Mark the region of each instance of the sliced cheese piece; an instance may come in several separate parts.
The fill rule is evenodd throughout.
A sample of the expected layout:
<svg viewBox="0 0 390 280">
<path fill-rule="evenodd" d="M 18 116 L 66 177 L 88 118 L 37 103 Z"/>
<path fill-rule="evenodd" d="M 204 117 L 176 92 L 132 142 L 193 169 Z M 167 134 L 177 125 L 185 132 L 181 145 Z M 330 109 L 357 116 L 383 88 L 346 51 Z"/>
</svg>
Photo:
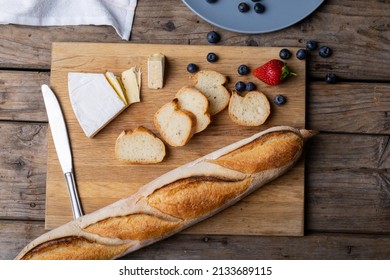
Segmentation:
<svg viewBox="0 0 390 280">
<path fill-rule="evenodd" d="M 153 89 L 159 89 L 163 87 L 164 83 L 164 75 L 165 61 L 165 57 L 164 55 L 160 53 L 156 53 L 149 56 L 148 61 L 148 88 Z"/>
<path fill-rule="evenodd" d="M 114 89 L 125 104 L 129 104 L 129 100 L 127 100 L 122 86 L 120 80 L 116 77 L 114 73 L 110 72 L 106 72 L 105 75 L 107 79 L 110 84 Z"/>
<path fill-rule="evenodd" d="M 91 138 L 95 135 L 125 109 L 127 106 L 109 83 L 104 74 L 86 73 L 78 73 L 70 72 L 68 75 L 68 87 L 71 105 L 81 127 L 87 137 Z"/>
<path fill-rule="evenodd" d="M 135 102 L 140 102 L 141 77 L 141 71 L 135 69 L 137 68 L 133 67 L 123 72 L 122 71 L 121 80 L 124 87 L 128 102 L 128 104 L 137 103 Z"/>
</svg>

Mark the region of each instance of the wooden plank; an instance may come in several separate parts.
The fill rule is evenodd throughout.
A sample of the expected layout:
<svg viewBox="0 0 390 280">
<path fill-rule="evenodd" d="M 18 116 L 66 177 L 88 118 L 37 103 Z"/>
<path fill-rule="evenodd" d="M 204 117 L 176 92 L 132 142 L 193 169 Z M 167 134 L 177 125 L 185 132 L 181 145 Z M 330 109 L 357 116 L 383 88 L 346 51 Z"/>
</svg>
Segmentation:
<svg viewBox="0 0 390 280">
<path fill-rule="evenodd" d="M 321 134 L 311 141 L 307 158 L 307 170 L 308 174 L 307 178 L 306 209 L 306 228 L 310 230 L 333 231 L 331 232 L 390 233 L 390 226 L 388 222 L 390 218 L 390 178 L 388 172 L 390 165 L 390 154 L 389 136 L 347 135 Z"/>
<path fill-rule="evenodd" d="M 41 235 L 45 232 L 44 227 L 44 221 L 22 221 L 0 220 L 0 260 L 13 260 L 16 256 L 23 248 L 25 246 L 34 239 Z"/>
<path fill-rule="evenodd" d="M 389 112 L 390 102 L 390 83 L 348 83 L 328 84 L 324 82 L 316 82 L 310 84 L 310 89 L 308 95 L 308 108 L 307 119 L 308 127 L 315 130 L 334 132 L 366 133 L 381 134 L 390 134 L 390 116 Z"/>
<path fill-rule="evenodd" d="M 321 260 L 382 259 L 386 260 L 390 258 L 390 235 L 377 235 L 331 234 L 311 233 L 303 237 L 268 237 L 246 236 L 197 235 L 179 234 L 130 254 L 121 259 L 165 259 L 169 260 L 176 259 L 208 259 L 212 260 L 233 259 L 239 260 L 252 259 L 268 259 L 283 260 L 304 259 Z M 43 222 L 10 221 L 0 220 L 0 260 L 12 260 L 25 245 L 45 232 Z"/>
<path fill-rule="evenodd" d="M 163 163 L 151 166 L 127 165 L 117 160 L 113 152 L 115 140 L 123 129 L 133 129 L 141 124 L 157 134 L 153 121 L 153 116 L 158 109 L 173 98 L 175 94 L 181 87 L 189 85 L 191 76 L 186 70 L 188 63 L 194 62 L 202 69 L 216 70 L 228 76 L 230 80 L 226 87 L 231 91 L 238 80 L 253 81 L 260 84 L 252 78 L 239 76 L 236 68 L 244 62 L 252 69 L 279 55 L 279 48 L 268 48 L 208 46 L 195 46 L 144 44 L 81 44 L 60 43 L 53 45 L 53 57 L 51 83 L 61 102 L 67 122 L 74 154 L 75 169 L 82 203 L 87 214 L 133 193 L 146 183 L 175 168 L 234 142 L 254 134 L 268 127 L 282 124 L 304 128 L 305 114 L 305 63 L 297 59 L 291 59 L 288 65 L 299 75 L 277 87 L 263 86 L 263 91 L 271 101 L 273 96 L 283 91 L 291 100 L 281 109 L 272 104 L 273 114 L 264 126 L 256 127 L 244 127 L 236 125 L 230 120 L 226 110 L 212 118 L 212 123 L 206 130 L 192 138 L 185 147 L 175 148 L 167 146 L 169 155 Z M 274 181 L 271 187 L 263 189 L 267 193 L 258 192 L 223 214 L 191 229 L 195 233 L 293 235 L 303 235 L 303 211 L 304 169 L 303 160 L 296 168 L 278 180 Z M 142 102 L 132 105 L 93 139 L 87 139 L 80 127 L 71 107 L 67 87 L 67 72 L 92 72 L 103 73 L 108 70 L 118 74 L 135 64 L 143 70 Z M 69 200 L 63 178 L 53 146 L 49 144 L 48 161 L 46 222 L 47 228 L 53 228 L 72 219 Z M 147 89 L 147 56 L 158 52 L 164 53 L 167 58 L 167 63 L 164 88 L 158 91 Z M 217 63 L 208 63 L 205 58 L 212 49 L 220 56 Z M 258 211 L 258 204 L 263 205 L 264 211 Z M 247 215 L 242 216 L 242 208 Z"/>
<path fill-rule="evenodd" d="M 0 120 L 32 121 L 42 122 L 47 121 L 47 118 L 40 87 L 45 83 L 49 83 L 49 72 L 10 71 L 0 71 Z"/>
<path fill-rule="evenodd" d="M 304 47 L 306 40 L 311 39 L 317 40 L 321 45 L 328 45 L 333 48 L 334 54 L 331 58 L 322 59 L 313 51 L 310 61 L 310 76 L 323 79 L 327 72 L 334 72 L 345 79 L 388 80 L 390 76 L 390 67 L 378 67 L 378 65 L 387 65 L 390 61 L 390 51 L 388 47 L 388 27 L 387 18 L 388 6 L 386 1 L 370 1 L 356 0 L 328 1 L 307 18 L 288 28 L 277 32 L 255 35 L 238 34 L 222 30 L 209 24 L 190 12 L 181 1 L 173 0 L 167 0 L 157 4 L 152 0 L 138 1 L 131 38 L 132 42 L 175 44 L 193 44 L 200 45 L 207 44 L 206 36 L 207 32 L 214 29 L 221 33 L 222 37 L 221 45 L 241 46 L 245 45 L 260 46 L 269 46 Z M 122 41 L 111 26 L 32 27 L 9 25 L 0 25 L 0 67 L 50 69 L 51 42 L 61 41 L 118 42 Z"/>
<path fill-rule="evenodd" d="M 73 26 L 51 27 L 41 27 L 18 25 L 0 25 L 0 68 L 14 68 L 18 69 L 22 68 L 31 69 L 50 69 L 51 55 L 51 43 L 57 41 L 86 41 L 105 42 L 122 41 L 116 33 L 114 29 L 110 26 Z"/>
<path fill-rule="evenodd" d="M 45 202 L 46 153 L 47 133 L 47 124 L 19 123 L 0 121 L 0 199 L 0 219 L 23 219 L 28 220 L 33 219 L 44 220 Z"/>
<path fill-rule="evenodd" d="M 282 260 L 341 260 L 364 259 L 381 259 L 388 260 L 390 257 L 390 235 L 371 235 L 327 234 L 319 234 L 309 234 L 304 237 L 287 237 L 231 236 L 203 236 L 177 235 L 162 242 L 154 244 L 150 246 L 123 257 L 122 259 L 212 259 L 220 260 L 222 259 L 233 260 L 261 259 Z"/>
</svg>

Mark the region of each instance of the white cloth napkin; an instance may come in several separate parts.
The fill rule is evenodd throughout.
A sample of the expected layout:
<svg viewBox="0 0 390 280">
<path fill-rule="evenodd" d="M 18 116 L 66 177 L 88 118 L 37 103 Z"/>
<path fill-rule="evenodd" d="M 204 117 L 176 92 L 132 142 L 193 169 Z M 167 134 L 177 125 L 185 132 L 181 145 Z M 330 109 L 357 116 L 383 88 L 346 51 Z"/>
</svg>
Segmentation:
<svg viewBox="0 0 390 280">
<path fill-rule="evenodd" d="M 113 26 L 122 39 L 128 40 L 130 36 L 137 0 L 0 0 L 0 24 L 15 24 L 39 26 L 87 25 L 109 25 Z"/>
</svg>

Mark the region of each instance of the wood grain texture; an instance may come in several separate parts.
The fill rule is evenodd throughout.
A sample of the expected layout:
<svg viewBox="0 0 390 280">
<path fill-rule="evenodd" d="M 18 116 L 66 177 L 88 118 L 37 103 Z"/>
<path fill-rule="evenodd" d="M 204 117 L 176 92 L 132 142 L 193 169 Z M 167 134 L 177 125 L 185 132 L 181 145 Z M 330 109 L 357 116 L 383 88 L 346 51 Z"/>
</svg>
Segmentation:
<svg viewBox="0 0 390 280">
<path fill-rule="evenodd" d="M 253 236 L 231 236 L 179 234 L 124 256 L 121 260 L 140 259 L 149 260 L 153 259 L 170 260 L 174 259 L 219 260 L 227 259 L 231 260 L 235 259 L 239 260 L 252 259 L 299 260 L 303 259 L 314 260 L 382 259 L 386 260 L 390 258 L 390 235 L 334 234 L 312 233 L 302 237 L 275 237 Z M 13 259 L 25 245 L 45 232 L 43 222 L 21 222 L 0 220 L 0 245 L 3 250 L 0 251 L 0 259 L 5 260 Z"/>
<path fill-rule="evenodd" d="M 0 68 L 6 68 L 29 69 L 50 69 L 51 55 L 51 46 L 52 42 L 61 41 L 93 41 L 118 42 L 122 41 L 111 26 L 73 26 L 51 27 L 42 27 L 13 25 L 0 25 Z"/>
<path fill-rule="evenodd" d="M 0 260 L 10 260 L 14 259 L 19 252 L 32 240 L 43 234 L 45 232 L 44 227 L 44 221 L 26 221 L 4 220 L 0 220 L 0 245 L 2 249 L 0 252 Z"/>
<path fill-rule="evenodd" d="M 327 72 L 333 72 L 346 79 L 385 80 L 390 76 L 390 69 L 386 67 L 376 67 L 381 64 L 390 64 L 390 52 L 388 45 L 390 38 L 390 29 L 387 18 L 388 1 L 383 1 L 343 0 L 344 1 L 329 0 L 311 15 L 298 23 L 286 29 L 270 33 L 255 35 L 238 34 L 216 28 L 194 15 L 181 1 L 173 0 L 167 0 L 157 4 L 152 0 L 143 0 L 138 3 L 131 36 L 132 42 L 175 44 L 189 44 L 202 45 L 207 44 L 206 35 L 208 31 L 215 29 L 222 35 L 221 45 L 240 46 L 246 45 L 257 46 L 304 47 L 307 39 L 317 40 L 321 45 L 328 44 L 334 50 L 334 55 L 327 59 L 320 58 L 316 52 L 311 53 L 310 75 L 317 78 L 323 78 Z M 115 42 L 122 41 L 111 26 L 30 27 L 26 26 L 0 25 L 0 67 L 38 69 L 50 69 L 51 43 L 56 41 Z M 15 50 L 19 55 L 15 56 Z"/>
<path fill-rule="evenodd" d="M 390 69 L 381 65 L 388 65 L 390 60 L 390 28 L 388 22 L 388 1 L 328 0 L 313 14 L 289 28 L 268 34 L 254 35 L 237 34 L 216 28 L 194 15 L 178 0 L 155 1 L 145 0 L 138 2 L 131 40 L 137 43 L 154 43 L 192 45 L 207 45 L 206 35 L 209 30 L 217 30 L 223 37 L 219 45 L 242 46 L 304 47 L 306 39 L 315 39 L 322 45 L 329 45 L 334 51 L 333 57 L 322 59 L 314 52 L 310 53 L 309 70 L 307 127 L 329 133 L 322 133 L 310 142 L 310 146 L 306 149 L 305 234 L 304 238 L 180 234 L 127 256 L 127 259 L 365 259 L 390 259 L 389 222 L 388 133 L 388 98 Z M 111 26 L 36 27 L 0 24 L 0 127 L 0 259 L 11 259 L 29 242 L 44 232 L 44 219 L 47 128 L 45 110 L 38 89 L 41 81 L 47 84 L 50 74 L 33 71 L 51 68 L 51 43 L 57 41 L 80 42 L 123 42 Z M 342 84 L 328 85 L 321 81 L 327 72 L 333 72 L 345 79 Z M 22 136 L 23 141 L 19 139 L 19 135 L 31 135 L 40 127 L 40 132 L 33 137 Z M 141 174 L 148 175 L 147 169 L 142 169 Z M 238 211 L 247 211 L 245 207 Z"/>
<path fill-rule="evenodd" d="M 186 146 L 178 148 L 167 146 L 168 152 L 167 158 L 163 163 L 152 166 L 128 165 L 115 159 L 113 151 L 115 140 L 123 129 L 133 129 L 141 124 L 158 135 L 153 123 L 153 117 L 159 108 L 172 99 L 180 88 L 191 84 L 191 75 L 185 70 L 188 63 L 196 63 L 202 69 L 216 70 L 229 77 L 230 81 L 227 87 L 231 90 L 238 79 L 247 81 L 252 80 L 260 86 L 260 81 L 256 82 L 250 76 L 240 77 L 237 72 L 237 67 L 244 62 L 252 69 L 278 56 L 279 48 L 263 48 L 241 47 L 165 45 L 151 44 L 87 44 L 56 43 L 53 47 L 51 83 L 63 106 L 71 140 L 78 186 L 84 210 L 89 213 L 133 193 L 144 184 L 173 169 L 271 126 L 280 125 L 290 125 L 296 127 L 305 127 L 305 63 L 296 59 L 290 59 L 289 66 L 299 74 L 278 87 L 262 86 L 264 92 L 270 100 L 282 90 L 292 99 L 282 110 L 272 105 L 273 114 L 264 126 L 256 127 L 242 127 L 233 123 L 225 110 L 212 118 L 212 124 L 204 131 L 194 136 Z M 203 223 L 190 229 L 191 233 L 238 234 L 299 235 L 303 234 L 303 216 L 304 166 L 302 160 L 296 168 L 264 189 L 268 194 L 258 192 L 218 217 L 210 219 Z M 94 139 L 87 139 L 79 125 L 70 104 L 67 87 L 67 75 L 70 71 L 103 73 L 108 70 L 118 74 L 132 66 L 140 67 L 143 72 L 141 95 L 142 102 L 132 105 L 104 129 Z M 46 225 L 48 229 L 58 226 L 72 219 L 69 200 L 63 178 L 53 146 L 49 141 L 47 186 Z M 147 86 L 147 56 L 161 51 L 167 58 L 164 89 L 151 91 Z M 212 50 L 219 54 L 219 60 L 217 64 L 208 63 L 204 58 Z M 258 203 L 264 205 L 263 211 L 259 211 Z M 246 216 L 240 209 L 246 208 Z M 243 219 L 251 221 L 244 223 Z M 288 227 L 282 226 L 287 223 Z"/>
<path fill-rule="evenodd" d="M 26 220 L 33 219 L 44 219 L 43 215 L 45 210 L 45 190 L 46 162 L 45 157 L 46 153 L 47 133 L 47 124 L 16 123 L 1 121 L 0 126 L 0 194 L 1 198 L 0 203 L 0 218 L 5 219 L 22 219 Z"/>
<path fill-rule="evenodd" d="M 390 226 L 388 222 L 390 218 L 390 183 L 388 171 L 390 164 L 390 154 L 389 136 L 355 135 L 351 137 L 345 134 L 341 135 L 325 135 L 316 136 L 316 140 L 310 143 L 308 158 L 307 172 L 311 175 L 307 177 L 307 194 L 306 225 L 308 230 L 336 232 L 383 233 L 390 233 Z"/>
<path fill-rule="evenodd" d="M 47 122 L 47 117 L 40 88 L 43 83 L 49 83 L 49 72 L 37 72 L 15 71 L 0 71 L 0 120 L 30 121 L 37 122 Z"/>
<path fill-rule="evenodd" d="M 375 134 L 390 134 L 390 94 L 389 96 L 390 87 L 390 83 L 348 83 L 328 84 L 324 82 L 315 82 L 310 84 L 310 89 L 308 95 L 307 123 L 310 128 L 316 130 L 332 132 L 366 133 Z"/>
<path fill-rule="evenodd" d="M 388 260 L 390 257 L 390 239 L 389 235 L 361 235 L 339 234 L 309 234 L 304 237 L 275 237 L 253 236 L 208 236 L 176 235 L 164 241 L 145 248 L 123 257 L 123 259 L 192 259 L 245 260 L 249 259 L 256 260 L 268 259 L 277 260 L 322 260 L 381 259 Z"/>
</svg>

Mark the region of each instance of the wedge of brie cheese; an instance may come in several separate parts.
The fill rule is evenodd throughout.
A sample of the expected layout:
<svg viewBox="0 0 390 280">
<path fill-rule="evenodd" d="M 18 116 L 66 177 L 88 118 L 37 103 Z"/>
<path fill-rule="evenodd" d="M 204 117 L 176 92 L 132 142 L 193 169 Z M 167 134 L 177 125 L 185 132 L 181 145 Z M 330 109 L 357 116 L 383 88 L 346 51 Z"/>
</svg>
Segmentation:
<svg viewBox="0 0 390 280">
<path fill-rule="evenodd" d="M 126 102 L 120 97 L 114 88 L 107 79 L 105 74 L 85 73 L 78 73 L 70 72 L 68 75 L 68 86 L 71 105 L 81 127 L 87 137 L 91 138 L 95 135 L 128 106 Z"/>
<path fill-rule="evenodd" d="M 160 53 L 155 53 L 157 54 L 153 54 L 148 57 L 148 88 L 153 89 L 159 89 L 163 87 L 164 83 L 164 75 L 165 61 L 165 57 L 164 55 Z"/>
</svg>

